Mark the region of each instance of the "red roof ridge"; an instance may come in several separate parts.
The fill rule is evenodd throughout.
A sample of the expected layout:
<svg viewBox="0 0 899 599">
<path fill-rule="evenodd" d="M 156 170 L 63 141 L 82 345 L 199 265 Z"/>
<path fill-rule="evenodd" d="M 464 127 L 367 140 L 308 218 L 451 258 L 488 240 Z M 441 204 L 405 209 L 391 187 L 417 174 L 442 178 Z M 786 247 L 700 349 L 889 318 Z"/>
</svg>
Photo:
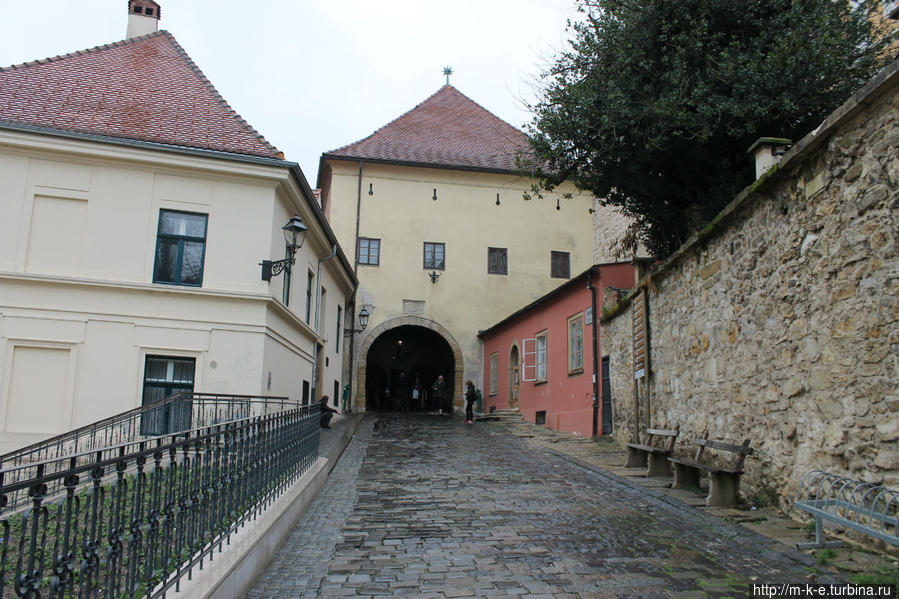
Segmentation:
<svg viewBox="0 0 899 599">
<path fill-rule="evenodd" d="M 205 88 L 210 96 L 209 100 L 220 107 L 233 123 L 236 131 L 242 130 L 247 137 L 246 140 L 255 139 L 260 148 L 253 150 L 247 144 L 242 148 L 213 147 L 206 144 L 181 143 L 175 139 L 165 142 L 174 145 L 183 145 L 187 147 L 207 147 L 211 149 L 220 149 L 231 152 L 265 155 L 283 160 L 285 155 L 267 140 L 238 113 L 224 98 L 177 41 L 172 34 L 165 30 L 159 30 L 148 34 L 42 59 L 16 64 L 6 67 L 0 67 L 0 74 L 6 74 L 15 77 L 31 68 L 97 54 L 110 50 L 116 50 L 133 44 L 155 40 L 165 40 L 186 69 L 193 73 L 196 78 L 197 89 Z M 25 124 L 40 125 L 33 119 L 24 119 L 12 117 L 0 118 L 8 122 L 20 122 Z M 63 126 L 62 130 L 71 130 L 84 133 L 104 133 L 80 127 L 72 128 Z M 113 134 L 114 138 L 122 136 Z M 144 139 L 142 136 L 135 139 Z"/>
<path fill-rule="evenodd" d="M 205 75 L 183 48 L 177 41 L 172 34 L 165 30 L 160 30 L 158 33 L 165 35 L 170 42 L 192 70 L 200 77 L 202 81 L 217 100 L 223 108 L 227 109 L 246 130 L 274 153 L 279 155 L 282 160 L 285 154 L 267 140 L 238 113 L 229 104 Z"/>
<path fill-rule="evenodd" d="M 507 122 L 466 95 L 450 84 L 445 84 L 436 91 L 413 107 L 377 129 L 372 133 L 365 137 L 325 153 L 328 155 L 335 155 L 344 150 L 368 140 L 389 127 L 409 114 L 414 112 L 439 94 L 445 90 L 451 90 L 463 97 L 505 125 L 511 130 L 520 135 L 526 137 L 525 133 Z M 499 156 L 499 154 L 484 154 L 491 156 Z M 510 137 L 508 141 L 513 141 Z"/>
<path fill-rule="evenodd" d="M 0 72 L 5 72 L 49 63 L 67 58 L 71 58 L 103 50 L 127 45 L 139 41 L 158 36 L 167 36 L 174 41 L 170 33 L 165 30 L 160 30 L 148 34 L 92 47 L 86 49 L 82 49 L 41 59 L 14 64 L 6 67 L 0 67 Z"/>
<path fill-rule="evenodd" d="M 368 136 L 340 147 L 325 154 L 333 154 L 369 139 L 390 126 L 407 115 L 413 112 L 429 101 L 442 91 L 445 88 L 449 87 L 455 89 L 450 84 L 444 84 L 442 87 L 410 109 L 401 114 L 377 129 Z"/>
</svg>

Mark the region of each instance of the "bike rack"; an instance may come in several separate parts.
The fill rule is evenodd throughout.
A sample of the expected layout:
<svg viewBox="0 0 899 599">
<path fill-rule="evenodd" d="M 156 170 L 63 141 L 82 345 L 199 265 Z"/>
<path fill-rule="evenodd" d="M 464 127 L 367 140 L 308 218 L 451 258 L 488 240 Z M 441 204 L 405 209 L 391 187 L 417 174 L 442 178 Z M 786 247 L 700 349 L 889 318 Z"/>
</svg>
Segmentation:
<svg viewBox="0 0 899 599">
<path fill-rule="evenodd" d="M 819 470 L 811 470 L 801 480 L 795 506 L 813 515 L 815 519 L 815 543 L 797 543 L 797 549 L 808 549 L 841 546 L 841 541 L 823 541 L 823 520 L 826 519 L 894 545 L 899 545 L 899 491 Z"/>
</svg>

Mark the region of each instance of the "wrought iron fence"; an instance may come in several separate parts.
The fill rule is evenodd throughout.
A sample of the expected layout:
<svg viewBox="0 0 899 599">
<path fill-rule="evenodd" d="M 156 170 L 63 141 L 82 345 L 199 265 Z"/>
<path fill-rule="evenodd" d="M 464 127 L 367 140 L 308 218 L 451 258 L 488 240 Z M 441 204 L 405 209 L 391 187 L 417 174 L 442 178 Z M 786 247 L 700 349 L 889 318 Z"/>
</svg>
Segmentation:
<svg viewBox="0 0 899 599">
<path fill-rule="evenodd" d="M 177 394 L 124 412 L 0 456 L 0 468 L 7 473 L 4 483 L 10 484 L 18 481 L 13 476 L 32 477 L 31 471 L 16 467 L 45 462 L 45 476 L 73 466 L 60 458 L 74 458 L 79 464 L 94 459 L 93 451 L 151 439 L 161 435 L 169 435 L 222 422 L 228 422 L 260 415 L 275 413 L 301 404 L 286 397 L 201 393 L 190 392 Z M 51 497 L 65 491 L 60 478 L 47 491 Z M 8 508 L 15 509 L 20 506 L 21 494 L 9 498 Z"/>
<path fill-rule="evenodd" d="M 274 413 L 237 418 L 163 436 L 127 442 L 70 455 L 5 467 L 0 472 L 0 597 L 162 597 L 207 559 L 212 560 L 239 527 L 252 519 L 314 463 L 318 456 L 319 405 L 290 407 Z M 12 499 L 26 495 L 31 507 L 12 511 Z M 53 486 L 63 490 L 55 500 L 49 492 Z"/>
</svg>

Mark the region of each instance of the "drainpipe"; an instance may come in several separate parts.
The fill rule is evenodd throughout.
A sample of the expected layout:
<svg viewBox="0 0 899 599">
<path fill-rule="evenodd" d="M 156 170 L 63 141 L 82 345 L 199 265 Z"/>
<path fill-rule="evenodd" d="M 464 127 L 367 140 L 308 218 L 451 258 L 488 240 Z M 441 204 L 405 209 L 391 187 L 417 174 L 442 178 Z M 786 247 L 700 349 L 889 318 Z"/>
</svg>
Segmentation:
<svg viewBox="0 0 899 599">
<path fill-rule="evenodd" d="M 355 307 L 356 295 L 358 291 L 358 286 L 353 294 L 350 304 L 354 308 L 348 314 L 350 322 L 349 360 L 348 393 L 348 411 L 352 411 L 353 392 L 354 386 L 355 330 L 355 316 L 356 312 Z M 357 196 L 356 217 L 354 247 L 354 260 L 353 262 L 354 274 L 358 273 L 358 244 L 361 216 L 361 210 L 362 178 L 364 161 L 360 160 L 357 184 Z"/>
<path fill-rule="evenodd" d="M 360 159 L 357 186 L 357 195 L 356 218 L 355 228 L 354 251 L 354 274 L 357 274 L 358 266 L 358 245 L 361 217 L 361 198 L 363 166 L 364 162 Z"/>
<path fill-rule="evenodd" d="M 592 425 L 592 435 L 595 439 L 598 435 L 599 395 L 599 358 L 597 350 L 597 321 L 598 321 L 596 288 L 593 284 L 593 280 L 594 272 L 599 269 L 591 268 L 588 274 L 587 288 L 591 291 L 592 329 L 592 346 L 593 402 Z"/>
<path fill-rule="evenodd" d="M 318 260 L 316 279 L 317 292 L 316 293 L 316 302 L 314 326 L 314 330 L 317 336 L 320 337 L 320 322 L 321 284 L 321 277 L 322 263 L 335 257 L 337 253 L 337 246 L 335 243 L 330 254 Z M 317 362 L 318 359 L 319 345 L 317 338 L 314 345 L 311 389 L 310 398 L 311 403 L 316 403 L 316 394 Z"/>
</svg>

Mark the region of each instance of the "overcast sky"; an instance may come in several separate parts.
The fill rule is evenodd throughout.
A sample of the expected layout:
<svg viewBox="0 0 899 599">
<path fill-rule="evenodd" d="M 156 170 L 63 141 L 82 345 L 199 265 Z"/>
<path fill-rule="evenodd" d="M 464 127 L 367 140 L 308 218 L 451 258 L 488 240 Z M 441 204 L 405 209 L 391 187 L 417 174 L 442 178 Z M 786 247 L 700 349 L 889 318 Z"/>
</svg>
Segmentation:
<svg viewBox="0 0 899 599">
<path fill-rule="evenodd" d="M 298 162 L 314 188 L 320 154 L 363 138 L 434 93 L 445 81 L 441 69 L 449 64 L 455 72 L 450 81 L 457 89 L 517 128 L 531 120 L 524 103 L 533 100 L 535 82 L 552 57 L 565 47 L 567 19 L 575 17 L 574 0 L 162 0 L 161 29 L 169 30 L 233 108 L 292 161 Z M 124 39 L 127 22 L 126 0 L 0 0 L 0 67 L 71 52 Z"/>
</svg>

